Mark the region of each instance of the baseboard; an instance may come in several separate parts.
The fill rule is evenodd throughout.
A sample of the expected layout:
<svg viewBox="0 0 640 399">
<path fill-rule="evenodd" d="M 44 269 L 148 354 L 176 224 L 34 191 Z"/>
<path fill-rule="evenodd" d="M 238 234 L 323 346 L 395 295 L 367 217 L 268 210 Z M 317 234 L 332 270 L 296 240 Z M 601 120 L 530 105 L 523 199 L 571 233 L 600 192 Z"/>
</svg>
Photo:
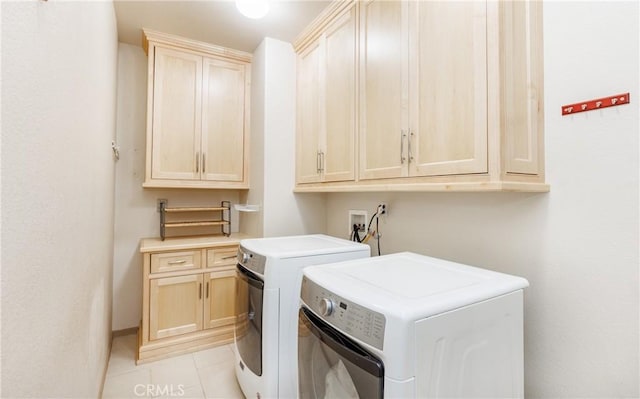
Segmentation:
<svg viewBox="0 0 640 399">
<path fill-rule="evenodd" d="M 133 327 L 131 328 L 124 329 L 122 330 L 112 331 L 112 338 L 129 335 L 137 334 L 138 328 L 139 327 Z"/>
<path fill-rule="evenodd" d="M 107 359 L 102 375 L 102 383 L 100 389 L 99 396 L 97 397 L 102 397 L 107 375 L 110 357 L 111 357 L 112 346 L 112 342 L 115 337 L 125 336 L 128 335 L 137 334 L 138 327 L 133 327 L 131 328 L 114 331 L 111 332 L 111 337 L 109 341 L 107 354 Z"/>
<path fill-rule="evenodd" d="M 101 384 L 98 397 L 101 398 L 103 397 L 104 386 L 105 386 L 107 375 L 109 363 L 111 355 L 112 347 L 113 333 L 112 331 L 112 336 L 108 343 L 108 347 L 106 361 L 103 369 L 102 378 Z"/>
</svg>

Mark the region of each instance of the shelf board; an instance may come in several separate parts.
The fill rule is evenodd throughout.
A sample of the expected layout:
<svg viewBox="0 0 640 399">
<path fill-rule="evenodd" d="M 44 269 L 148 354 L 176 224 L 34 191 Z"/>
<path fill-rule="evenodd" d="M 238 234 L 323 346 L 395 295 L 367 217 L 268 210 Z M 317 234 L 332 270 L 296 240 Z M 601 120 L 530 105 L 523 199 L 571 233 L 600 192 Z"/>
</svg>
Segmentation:
<svg viewBox="0 0 640 399">
<path fill-rule="evenodd" d="M 311 183 L 299 184 L 295 186 L 294 192 L 299 193 L 314 193 L 359 192 L 550 192 L 550 187 L 548 184 L 535 182 L 530 183 L 524 182 L 496 181 L 483 182 L 438 182 L 428 183 L 424 182 L 410 183 L 395 182 L 391 183 L 358 183 L 352 182 L 345 184 L 319 183 Z"/>
<path fill-rule="evenodd" d="M 183 221 L 179 222 L 165 222 L 164 226 L 165 228 L 176 227 L 187 227 L 210 226 L 216 226 L 229 225 L 229 221 Z"/>
<path fill-rule="evenodd" d="M 228 210 L 231 208 L 223 207 L 172 207 L 170 208 L 168 207 L 164 209 L 166 213 L 188 212 L 202 212 L 207 211 L 211 212 L 216 211 L 223 211 Z"/>
</svg>

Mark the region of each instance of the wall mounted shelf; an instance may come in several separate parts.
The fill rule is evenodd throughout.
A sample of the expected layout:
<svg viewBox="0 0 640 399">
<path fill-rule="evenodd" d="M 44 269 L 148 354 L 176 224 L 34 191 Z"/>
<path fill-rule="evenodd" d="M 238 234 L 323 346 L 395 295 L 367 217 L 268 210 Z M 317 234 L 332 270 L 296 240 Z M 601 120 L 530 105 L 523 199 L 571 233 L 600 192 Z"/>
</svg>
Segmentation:
<svg viewBox="0 0 640 399">
<path fill-rule="evenodd" d="M 195 227 L 209 227 L 220 226 L 219 234 L 229 236 L 231 232 L 231 205 L 230 201 L 222 201 L 220 206 L 212 207 L 168 207 L 167 201 L 160 201 L 160 236 L 163 241 L 166 237 L 167 229 Z M 192 216 L 198 213 L 202 213 L 206 216 L 197 217 Z M 211 218 L 217 213 L 217 218 Z M 200 234 L 191 234 L 194 235 L 202 235 Z"/>
</svg>

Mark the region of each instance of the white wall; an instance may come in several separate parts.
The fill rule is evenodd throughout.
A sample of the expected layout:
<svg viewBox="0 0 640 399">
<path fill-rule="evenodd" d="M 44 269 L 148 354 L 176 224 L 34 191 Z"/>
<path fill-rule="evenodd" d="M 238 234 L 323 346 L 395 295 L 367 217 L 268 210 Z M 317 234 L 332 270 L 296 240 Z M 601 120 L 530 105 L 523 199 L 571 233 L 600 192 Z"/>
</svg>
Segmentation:
<svg viewBox="0 0 640 399">
<path fill-rule="evenodd" d="M 639 7 L 637 2 L 545 2 L 544 19 L 545 51 L 545 124 L 547 181 L 552 186 L 549 194 L 505 193 L 332 194 L 327 198 L 328 234 L 345 237 L 348 209 L 365 209 L 371 215 L 379 201 L 387 201 L 390 212 L 381 225 L 383 254 L 408 250 L 523 276 L 532 284 L 525 292 L 525 394 L 526 398 L 631 397 L 639 396 L 639 186 L 639 36 Z M 630 91 L 631 104 L 564 117 L 560 116 L 561 105 Z"/>
<path fill-rule="evenodd" d="M 112 2 L 2 2 L 2 300 L 2 397 L 98 397 L 107 363 L 111 329 L 111 297 L 113 242 L 114 167 L 111 146 L 115 130 L 117 39 L 115 15 Z"/>
<path fill-rule="evenodd" d="M 117 141 L 120 148 L 120 159 L 116 165 L 114 266 L 113 275 L 113 330 L 117 331 L 140 326 L 142 304 L 142 257 L 138 250 L 140 238 L 160 236 L 159 215 L 157 208 L 157 199 L 169 199 L 169 205 L 214 205 L 225 199 L 238 204 L 239 194 L 237 190 L 142 189 L 145 173 L 147 85 L 147 57 L 141 47 L 118 43 L 118 92 L 117 115 Z M 238 212 L 232 212 L 232 231 L 239 231 Z"/>
<path fill-rule="evenodd" d="M 265 154 L 265 118 L 266 56 L 267 38 L 254 50 L 251 68 L 250 142 L 250 158 L 249 162 L 250 168 L 250 190 L 241 194 L 240 202 L 260 206 L 260 211 L 252 213 L 243 212 L 240 216 L 240 230 L 255 237 L 262 237 L 264 229 L 264 185 L 266 176 L 264 172 Z"/>
<path fill-rule="evenodd" d="M 257 213 L 244 213 L 240 216 L 242 231 L 255 236 L 277 236 L 316 233 L 325 231 L 325 196 L 297 194 L 292 193 L 295 183 L 295 131 L 296 83 L 295 54 L 290 43 L 266 37 L 255 52 L 252 67 L 251 140 L 251 188 L 243 202 L 261 204 L 261 211 Z"/>
</svg>

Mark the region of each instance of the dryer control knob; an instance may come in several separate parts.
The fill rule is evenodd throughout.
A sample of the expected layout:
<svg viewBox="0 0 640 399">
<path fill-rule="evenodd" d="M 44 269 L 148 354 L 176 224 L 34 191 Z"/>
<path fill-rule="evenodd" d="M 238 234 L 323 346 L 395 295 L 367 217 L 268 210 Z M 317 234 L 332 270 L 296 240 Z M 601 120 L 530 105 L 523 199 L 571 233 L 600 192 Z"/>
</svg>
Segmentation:
<svg viewBox="0 0 640 399">
<path fill-rule="evenodd" d="M 242 252 L 242 263 L 245 264 L 249 261 L 251 257 L 250 254 Z"/>
<path fill-rule="evenodd" d="M 334 303 L 331 299 L 327 298 L 323 298 L 320 303 L 320 311 L 322 316 L 329 316 L 333 313 L 334 309 Z"/>
</svg>

